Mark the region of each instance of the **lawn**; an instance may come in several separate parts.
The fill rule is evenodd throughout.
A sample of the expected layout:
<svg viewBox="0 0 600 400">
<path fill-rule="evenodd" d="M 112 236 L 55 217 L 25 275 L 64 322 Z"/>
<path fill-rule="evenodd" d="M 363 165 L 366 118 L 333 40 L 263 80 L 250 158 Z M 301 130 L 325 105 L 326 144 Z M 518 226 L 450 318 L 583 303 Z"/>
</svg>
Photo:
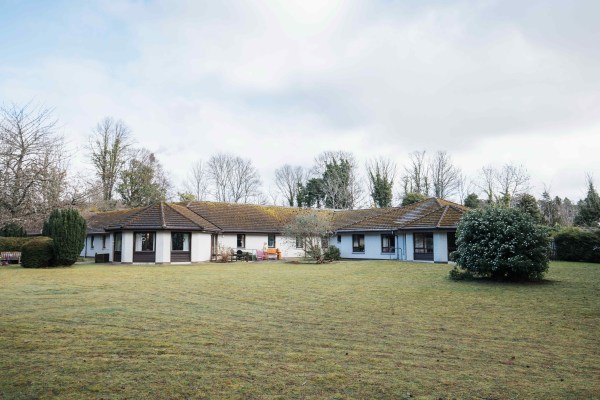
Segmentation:
<svg viewBox="0 0 600 400">
<path fill-rule="evenodd" d="M 565 399 L 600 398 L 600 265 L 577 263 L 553 263 L 544 284 L 497 284 L 486 282 L 454 282 L 447 280 L 448 265 L 366 261 L 319 265 L 297 265 L 272 262 L 157 266 L 82 265 L 52 270 L 33 270 L 16 267 L 0 267 L 0 399 L 52 398 L 140 398 L 153 399 L 190 398 L 294 398 L 335 399 L 356 398 L 401 399 L 406 398 Z"/>
</svg>

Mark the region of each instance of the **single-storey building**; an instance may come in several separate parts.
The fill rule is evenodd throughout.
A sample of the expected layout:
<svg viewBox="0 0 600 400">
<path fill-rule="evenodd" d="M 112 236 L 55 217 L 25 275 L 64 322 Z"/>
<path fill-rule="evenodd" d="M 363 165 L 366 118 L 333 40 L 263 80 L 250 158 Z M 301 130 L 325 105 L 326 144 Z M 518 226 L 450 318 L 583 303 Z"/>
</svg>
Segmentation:
<svg viewBox="0 0 600 400">
<path fill-rule="evenodd" d="M 82 256 L 93 257 L 97 254 L 105 255 L 108 261 L 118 263 L 185 263 L 211 260 L 217 252 L 224 248 L 249 252 L 270 248 L 277 249 L 287 258 L 304 256 L 303 242 L 284 235 L 285 228 L 298 214 L 307 211 L 301 208 L 208 202 L 183 203 L 161 203 L 139 208 L 93 214 L 88 217 L 88 232 Z M 431 198 L 422 202 L 403 207 L 377 208 L 353 210 L 316 210 L 331 220 L 332 230 L 328 244 L 339 247 L 342 258 L 411 260 L 422 261 L 447 262 L 449 253 L 454 249 L 454 236 L 458 222 L 467 208 L 441 199 Z"/>
</svg>

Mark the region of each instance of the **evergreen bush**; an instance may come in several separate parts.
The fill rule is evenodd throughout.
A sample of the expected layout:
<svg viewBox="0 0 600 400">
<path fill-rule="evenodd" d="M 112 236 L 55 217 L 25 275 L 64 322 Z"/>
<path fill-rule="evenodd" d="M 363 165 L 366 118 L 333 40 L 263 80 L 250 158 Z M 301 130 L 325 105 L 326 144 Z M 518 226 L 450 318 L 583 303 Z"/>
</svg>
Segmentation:
<svg viewBox="0 0 600 400">
<path fill-rule="evenodd" d="M 21 266 L 27 268 L 44 268 L 51 267 L 55 265 L 53 261 L 54 255 L 54 251 L 53 240 L 48 237 L 36 237 L 24 244 L 21 250 Z"/>
<path fill-rule="evenodd" d="M 325 261 L 335 261 L 340 260 L 341 256 L 339 248 L 335 246 L 331 245 L 330 245 L 324 253 L 324 257 Z"/>
<path fill-rule="evenodd" d="M 69 266 L 76 262 L 85 244 L 86 228 L 86 222 L 76 209 L 65 209 L 63 210 L 54 210 L 44 224 L 43 231 L 43 235 L 53 239 L 54 253 L 54 260 L 57 265 Z"/>
<path fill-rule="evenodd" d="M 0 229 L 0 237 L 26 237 L 27 235 L 25 229 L 21 226 L 15 223 L 11 222 L 7 223 L 5 223 Z"/>
<path fill-rule="evenodd" d="M 567 228 L 558 232 L 554 237 L 556 248 L 556 258 L 560 260 L 569 261 L 580 261 L 600 263 L 600 229 L 590 230 L 584 230 L 576 228 Z"/>
<path fill-rule="evenodd" d="M 0 252 L 4 252 L 21 251 L 23 245 L 33 238 L 27 237 L 0 237 Z"/>
<path fill-rule="evenodd" d="M 457 227 L 457 250 L 454 256 L 458 267 L 468 273 L 478 277 L 488 277 L 499 280 L 540 280 L 548 268 L 549 257 L 548 235 L 545 229 L 537 225 L 531 216 L 516 209 L 490 207 L 472 211 L 464 215 Z M 455 272 L 451 277 L 457 277 Z"/>
</svg>

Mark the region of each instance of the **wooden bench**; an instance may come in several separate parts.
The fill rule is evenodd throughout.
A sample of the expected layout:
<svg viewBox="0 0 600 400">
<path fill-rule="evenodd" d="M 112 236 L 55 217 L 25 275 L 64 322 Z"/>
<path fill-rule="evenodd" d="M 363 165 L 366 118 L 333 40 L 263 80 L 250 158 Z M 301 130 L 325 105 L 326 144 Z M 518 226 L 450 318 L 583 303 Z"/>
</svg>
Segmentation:
<svg viewBox="0 0 600 400">
<path fill-rule="evenodd" d="M 277 248 L 268 248 L 265 252 L 265 257 L 268 261 L 272 255 L 275 256 L 277 260 L 280 260 L 281 258 L 281 251 Z"/>
<path fill-rule="evenodd" d="M 21 257 L 21 252 L 17 252 L 15 251 L 13 252 L 1 252 L 0 255 L 0 261 L 2 265 L 6 265 L 12 261 L 17 261 L 17 263 L 20 263 Z"/>
</svg>

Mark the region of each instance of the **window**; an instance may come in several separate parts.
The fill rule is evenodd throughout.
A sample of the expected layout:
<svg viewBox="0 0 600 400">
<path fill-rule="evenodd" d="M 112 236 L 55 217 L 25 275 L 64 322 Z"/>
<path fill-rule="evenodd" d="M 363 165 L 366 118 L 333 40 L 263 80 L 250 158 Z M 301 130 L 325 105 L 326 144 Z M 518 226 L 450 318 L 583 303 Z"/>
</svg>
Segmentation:
<svg viewBox="0 0 600 400">
<path fill-rule="evenodd" d="M 329 246 L 329 241 L 328 237 L 321 237 L 321 248 L 323 249 L 327 249 Z"/>
<path fill-rule="evenodd" d="M 342 241 L 342 237 L 341 235 L 337 235 L 337 243 L 341 243 Z"/>
<path fill-rule="evenodd" d="M 237 237 L 237 247 L 240 248 L 245 248 L 245 234 L 238 234 Z"/>
<path fill-rule="evenodd" d="M 94 249 L 94 241 L 95 237 L 93 234 L 91 237 L 90 244 L 90 248 L 93 249 Z"/>
<path fill-rule="evenodd" d="M 268 247 L 271 248 L 275 248 L 276 246 L 275 235 L 273 234 L 269 234 L 268 237 Z"/>
<path fill-rule="evenodd" d="M 352 249 L 353 253 L 364 253 L 365 249 L 364 235 L 360 234 L 356 234 L 352 235 Z"/>
<path fill-rule="evenodd" d="M 102 237 L 102 248 L 105 249 L 106 249 L 106 241 L 107 237 L 108 236 L 104 235 Z"/>
<path fill-rule="evenodd" d="M 384 253 L 395 253 L 395 236 L 390 234 L 382 234 L 381 237 L 381 252 Z"/>
<path fill-rule="evenodd" d="M 416 233 L 414 235 L 414 252 L 417 254 L 433 254 L 433 233 L 426 233 L 422 234 Z"/>
<path fill-rule="evenodd" d="M 135 252 L 154 252 L 154 232 L 140 232 L 135 234 Z"/>
<path fill-rule="evenodd" d="M 304 241 L 302 237 L 298 236 L 296 238 L 296 248 L 304 248 Z"/>
<path fill-rule="evenodd" d="M 171 235 L 172 242 L 171 245 L 171 251 L 183 251 L 187 252 L 190 251 L 190 233 L 176 232 L 172 232 Z"/>
</svg>

